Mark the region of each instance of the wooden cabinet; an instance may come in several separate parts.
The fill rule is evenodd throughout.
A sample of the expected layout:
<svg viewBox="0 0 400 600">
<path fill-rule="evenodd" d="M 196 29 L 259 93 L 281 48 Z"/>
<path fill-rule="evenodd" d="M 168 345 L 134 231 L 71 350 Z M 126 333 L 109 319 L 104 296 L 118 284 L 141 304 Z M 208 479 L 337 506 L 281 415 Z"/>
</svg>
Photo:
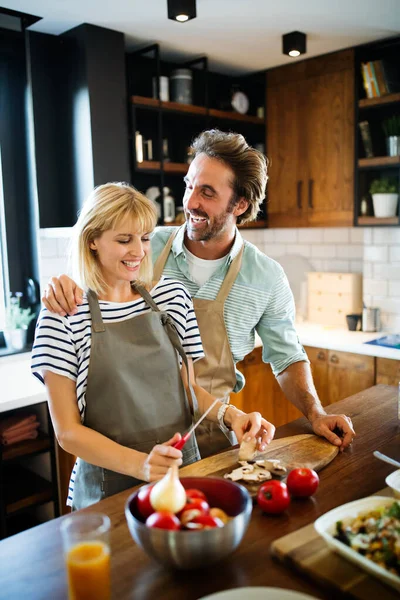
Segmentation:
<svg viewBox="0 0 400 600">
<path fill-rule="evenodd" d="M 271 227 L 325 226 L 338 226 L 351 225 L 353 221 L 354 149 L 354 54 L 352 50 L 342 52 L 271 70 L 267 74 L 267 153 L 270 160 L 268 200 L 269 223 Z"/>
<path fill-rule="evenodd" d="M 287 400 L 280 387 L 273 373 L 269 364 L 265 364 L 262 360 L 262 348 L 255 348 L 244 360 L 237 364 L 237 368 L 244 374 L 246 381 L 245 388 L 239 393 L 235 394 L 231 394 L 231 402 L 236 406 L 246 412 L 258 411 L 269 421 L 277 427 L 297 418 L 304 415 Z"/>
<path fill-rule="evenodd" d="M 312 347 L 304 347 L 310 360 L 315 386 L 321 403 L 325 406 L 369 388 L 375 384 L 375 358 L 351 353 L 334 351 Z M 237 394 L 231 394 L 231 402 L 246 412 L 257 411 L 277 427 L 304 415 L 287 400 L 269 366 L 262 361 L 262 348 L 256 348 L 236 366 L 245 376 L 246 384 L 243 390 Z M 377 383 L 388 383 L 394 379 L 395 383 L 400 380 L 400 363 L 396 361 L 385 361 L 385 359 L 378 359 L 381 363 L 380 367 L 381 377 L 386 373 L 386 380 L 377 380 Z M 393 377 L 389 381 L 389 373 Z"/>
<path fill-rule="evenodd" d="M 329 403 L 333 403 L 364 390 L 374 385 L 375 381 L 375 358 L 373 357 L 349 353 L 345 352 L 329 351 L 328 377 L 329 397 Z"/>
<path fill-rule="evenodd" d="M 399 385 L 400 381 L 400 361 L 391 359 L 381 358 L 378 357 L 376 360 L 376 383 L 379 384 L 380 383 L 388 385 Z"/>
</svg>

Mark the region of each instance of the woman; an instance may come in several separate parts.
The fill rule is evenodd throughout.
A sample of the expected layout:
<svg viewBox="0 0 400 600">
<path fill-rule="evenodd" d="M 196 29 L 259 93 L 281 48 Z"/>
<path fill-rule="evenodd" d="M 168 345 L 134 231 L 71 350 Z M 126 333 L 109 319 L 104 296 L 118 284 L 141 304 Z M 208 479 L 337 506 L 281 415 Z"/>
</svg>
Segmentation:
<svg viewBox="0 0 400 600">
<path fill-rule="evenodd" d="M 192 362 L 204 356 L 190 296 L 181 283 L 165 278 L 153 283 L 150 250 L 150 236 L 156 224 L 156 212 L 152 202 L 126 183 L 100 185 L 93 191 L 84 205 L 75 228 L 74 252 L 79 278 L 86 292 L 84 301 L 73 316 L 56 316 L 43 309 L 39 318 L 33 351 L 32 370 L 45 384 L 48 391 L 50 412 L 57 439 L 63 449 L 79 457 L 73 470 L 67 503 L 77 510 L 144 481 L 153 481 L 162 477 L 171 465 L 189 464 L 200 458 L 194 434 L 181 451 L 173 446 L 190 426 L 196 412 L 203 413 L 215 399 L 194 383 Z M 219 415 L 241 440 L 246 431 L 246 438 L 260 436 L 260 446 L 264 445 L 273 426 L 256 413 L 247 415 L 232 406 L 218 402 L 208 417 L 217 423 Z"/>
</svg>

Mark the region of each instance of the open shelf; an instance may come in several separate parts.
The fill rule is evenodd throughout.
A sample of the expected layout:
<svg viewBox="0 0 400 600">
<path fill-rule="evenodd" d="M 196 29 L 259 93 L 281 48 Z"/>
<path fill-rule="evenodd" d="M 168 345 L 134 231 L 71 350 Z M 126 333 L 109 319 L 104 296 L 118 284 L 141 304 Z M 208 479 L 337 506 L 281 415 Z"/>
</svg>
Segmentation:
<svg viewBox="0 0 400 600">
<path fill-rule="evenodd" d="M 358 160 L 358 164 L 359 168 L 377 167 L 386 166 L 400 166 L 400 156 L 384 156 L 382 157 L 363 158 Z"/>
<path fill-rule="evenodd" d="M 226 111 L 215 109 L 208 109 L 205 107 L 174 102 L 164 102 L 156 99 L 143 96 L 133 95 L 131 97 L 131 101 L 134 106 L 145 108 L 159 108 L 165 111 L 170 111 L 189 114 L 209 116 L 222 119 L 238 121 L 250 123 L 262 126 L 265 125 L 265 120 L 256 116 L 243 114 L 232 111 Z"/>
<path fill-rule="evenodd" d="M 35 454 L 49 450 L 52 445 L 48 436 L 42 432 L 39 432 L 37 439 L 25 440 L 8 446 L 4 446 L 2 450 L 2 461 L 8 461 L 23 456 Z"/>
<path fill-rule="evenodd" d="M 264 119 L 254 116 L 250 115 L 242 114 L 232 111 L 225 111 L 214 109 L 210 109 L 209 114 L 210 116 L 223 119 L 239 121 L 244 122 L 251 123 L 259 125 L 264 125 L 265 123 Z"/>
<path fill-rule="evenodd" d="M 163 166 L 164 171 L 165 173 L 174 174 L 181 174 L 185 175 L 186 174 L 188 170 L 190 165 L 186 163 L 165 162 Z"/>
<path fill-rule="evenodd" d="M 136 163 L 136 170 L 140 171 L 159 171 L 161 168 L 161 163 L 158 161 L 141 161 L 143 162 Z"/>
<path fill-rule="evenodd" d="M 380 97 L 372 98 L 366 98 L 359 100 L 359 108 L 363 108 L 379 106 L 399 102 L 400 100 L 400 93 L 396 93 L 392 94 L 388 94 Z"/>
<path fill-rule="evenodd" d="M 372 216 L 359 216 L 357 221 L 359 225 L 374 226 L 387 225 L 399 225 L 399 217 L 395 216 L 395 217 L 380 218 Z"/>
<path fill-rule="evenodd" d="M 7 515 L 12 514 L 28 507 L 45 503 L 53 500 L 53 490 L 52 483 L 48 481 L 18 464 L 14 464 L 7 467 L 7 477 L 4 478 L 4 495 Z"/>
</svg>

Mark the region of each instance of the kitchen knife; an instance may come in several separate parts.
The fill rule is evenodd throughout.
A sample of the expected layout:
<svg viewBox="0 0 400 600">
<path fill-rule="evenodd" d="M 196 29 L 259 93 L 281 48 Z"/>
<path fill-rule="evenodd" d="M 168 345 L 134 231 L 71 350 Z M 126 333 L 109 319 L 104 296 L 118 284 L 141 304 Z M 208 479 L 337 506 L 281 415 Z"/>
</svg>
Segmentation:
<svg viewBox="0 0 400 600">
<path fill-rule="evenodd" d="M 217 397 L 214 401 L 202 415 L 194 425 L 189 429 L 187 433 L 183 435 L 181 439 L 173 445 L 173 447 L 179 449 L 180 451 L 189 439 L 191 435 L 197 427 L 210 412 L 217 402 L 221 401 Z"/>
</svg>

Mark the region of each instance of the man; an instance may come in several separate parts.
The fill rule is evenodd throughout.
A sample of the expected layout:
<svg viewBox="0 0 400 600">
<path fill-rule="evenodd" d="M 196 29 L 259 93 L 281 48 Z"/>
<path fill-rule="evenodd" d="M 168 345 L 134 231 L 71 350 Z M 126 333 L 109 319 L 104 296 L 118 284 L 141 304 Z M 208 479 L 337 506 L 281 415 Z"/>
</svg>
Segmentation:
<svg viewBox="0 0 400 600">
<path fill-rule="evenodd" d="M 202 133 L 193 143 L 192 152 L 194 158 L 184 179 L 186 186 L 183 202 L 186 222 L 181 228 L 164 227 L 157 230 L 152 241 L 155 280 L 163 274 L 184 283 L 192 295 L 206 358 L 196 363 L 196 381 L 214 396 L 225 396 L 228 403 L 231 390 L 240 391 L 244 384 L 243 376 L 235 369 L 235 364 L 253 349 L 255 330 L 263 341 L 263 361 L 269 362 L 285 395 L 309 420 L 315 433 L 327 439 L 342 450 L 348 446 L 355 435 L 350 418 L 344 415 L 327 415 L 318 398 L 313 382 L 308 359 L 298 339 L 294 326 L 294 301 L 285 275 L 279 264 L 266 256 L 250 243 L 244 242 L 236 225 L 255 219 L 265 194 L 267 179 L 267 164 L 264 156 L 249 146 L 241 135 L 213 130 Z M 61 314 L 74 314 L 82 296 L 82 290 L 65 274 L 58 278 L 52 278 L 42 299 L 48 310 Z M 223 446 L 208 433 L 202 457 Z M 220 425 L 224 431 L 222 411 Z"/>
</svg>

